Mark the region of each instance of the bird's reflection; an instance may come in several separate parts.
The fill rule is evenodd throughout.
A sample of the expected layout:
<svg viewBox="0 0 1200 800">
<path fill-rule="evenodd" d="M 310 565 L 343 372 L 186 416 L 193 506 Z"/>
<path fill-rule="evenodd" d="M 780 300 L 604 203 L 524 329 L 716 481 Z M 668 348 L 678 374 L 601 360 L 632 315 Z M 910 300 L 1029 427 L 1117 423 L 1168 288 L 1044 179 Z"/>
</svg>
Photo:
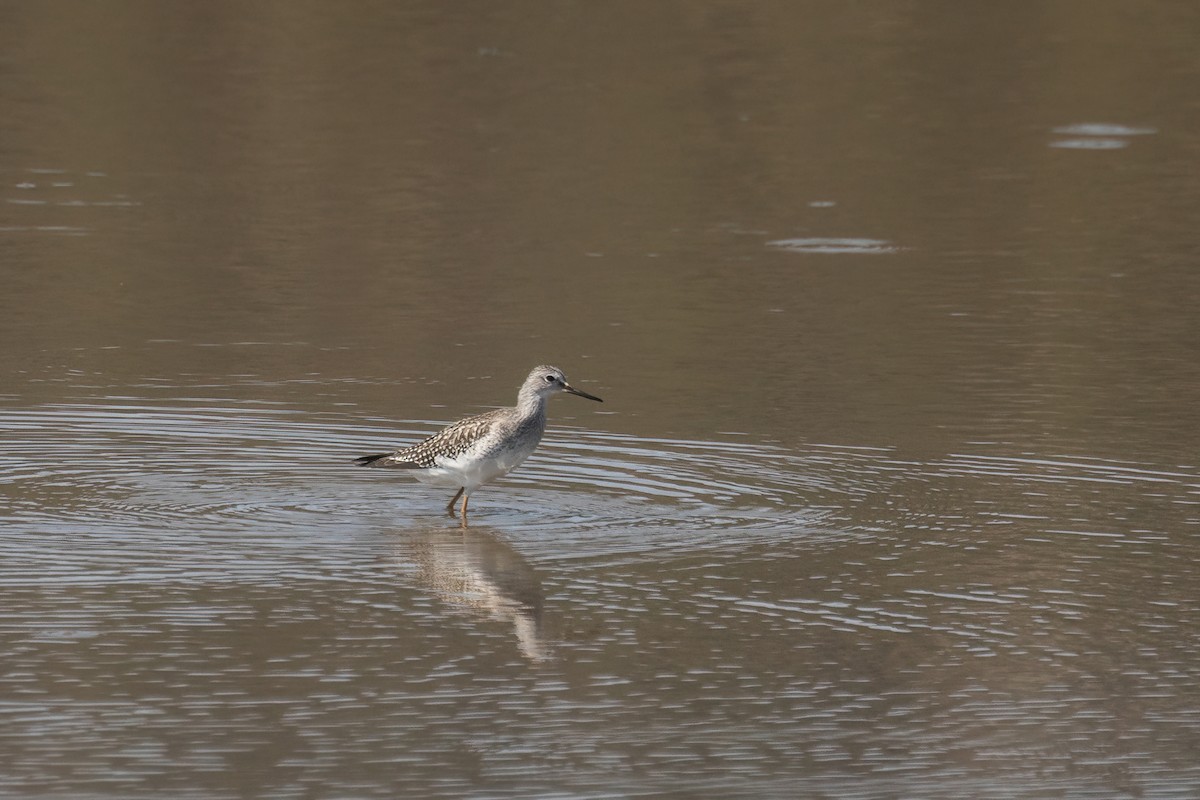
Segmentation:
<svg viewBox="0 0 1200 800">
<path fill-rule="evenodd" d="M 410 540 L 411 558 L 418 571 L 418 579 L 430 588 L 443 600 L 459 608 L 511 623 L 522 655 L 533 662 L 543 662 L 549 658 L 549 647 L 542 634 L 543 593 L 538 575 L 524 558 L 495 531 L 484 527 L 462 527 L 424 531 L 414 534 Z"/>
</svg>

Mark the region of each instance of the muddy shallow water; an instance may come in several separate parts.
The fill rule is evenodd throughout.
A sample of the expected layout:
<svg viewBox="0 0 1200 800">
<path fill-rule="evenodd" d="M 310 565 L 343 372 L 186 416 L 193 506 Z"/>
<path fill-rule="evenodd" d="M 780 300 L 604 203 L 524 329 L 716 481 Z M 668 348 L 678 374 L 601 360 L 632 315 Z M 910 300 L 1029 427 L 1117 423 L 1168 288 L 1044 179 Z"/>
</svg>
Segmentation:
<svg viewBox="0 0 1200 800">
<path fill-rule="evenodd" d="M 409 3 L 392 6 L 20 4 L 1 9 L 0 97 L 7 108 L 0 158 L 0 795 L 18 797 L 267 797 L 1191 798 L 1200 782 L 1200 328 L 1195 310 L 1200 144 L 1193 125 L 1196 10 L 1063 0 L 1031 9 L 945 5 L 747 4 L 500 6 Z M 473 496 L 468 526 L 443 513 L 450 492 L 351 464 L 354 457 L 412 442 L 460 416 L 508 403 L 535 363 L 555 363 L 604 405 L 556 397 L 543 447 L 514 474 Z"/>
<path fill-rule="evenodd" d="M 894 791 L 923 793 L 931 782 L 989 794 L 1000 776 L 1014 794 L 1077 786 L 1080 762 L 1100 782 L 1172 787 L 1194 770 L 1195 638 L 1183 635 L 1196 611 L 1191 565 L 1199 476 L 1089 459 L 1000 457 L 976 453 L 914 463 L 885 450 L 637 438 L 578 428 L 556 429 L 527 469 L 480 495 L 468 527 L 444 516 L 438 491 L 349 465 L 345 455 L 432 428 L 416 421 L 399 430 L 350 415 L 195 402 L 170 406 L 126 401 L 60 404 L 0 412 L 8 448 L 1 471 L 11 502 L 6 513 L 5 746 L 15 754 L 6 782 L 17 793 L 84 785 L 117 793 L 153 790 L 202 797 L 227 790 L 231 773 L 263 794 L 284 796 L 336 785 L 452 794 L 485 783 L 498 793 L 531 791 L 771 794 L 806 786 L 846 796 L 869 795 L 882 774 Z"/>
</svg>

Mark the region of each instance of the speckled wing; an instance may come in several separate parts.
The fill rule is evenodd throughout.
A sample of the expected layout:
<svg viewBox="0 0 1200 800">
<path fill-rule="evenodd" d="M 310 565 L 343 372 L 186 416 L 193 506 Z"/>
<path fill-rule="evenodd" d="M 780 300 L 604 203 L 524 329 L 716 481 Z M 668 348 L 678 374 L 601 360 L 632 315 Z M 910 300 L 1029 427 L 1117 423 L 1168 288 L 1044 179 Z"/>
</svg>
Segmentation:
<svg viewBox="0 0 1200 800">
<path fill-rule="evenodd" d="M 370 455 L 356 458 L 354 462 L 360 466 L 387 467 L 406 469 L 427 469 L 437 466 L 436 457 L 453 458 L 462 454 L 482 438 L 492 429 L 503 409 L 493 411 L 461 420 L 413 446 L 387 454 Z"/>
</svg>

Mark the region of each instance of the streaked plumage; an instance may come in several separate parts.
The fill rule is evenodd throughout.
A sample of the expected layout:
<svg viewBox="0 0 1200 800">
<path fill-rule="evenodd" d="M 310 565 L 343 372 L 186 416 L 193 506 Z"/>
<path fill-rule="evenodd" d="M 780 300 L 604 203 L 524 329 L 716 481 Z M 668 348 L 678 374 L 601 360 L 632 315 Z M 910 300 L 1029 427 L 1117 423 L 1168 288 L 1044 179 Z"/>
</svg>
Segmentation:
<svg viewBox="0 0 1200 800">
<path fill-rule="evenodd" d="M 536 449 L 546 426 L 546 401 L 554 394 L 564 391 L 600 402 L 599 398 L 571 387 L 560 369 L 543 364 L 532 370 L 520 389 L 516 406 L 498 409 L 460 420 L 415 445 L 391 453 L 358 457 L 354 462 L 361 466 L 388 467 L 410 470 L 417 479 L 426 483 L 460 487 L 446 508 L 452 515 L 455 502 L 463 496 L 461 511 L 465 516 L 470 495 L 478 487 L 512 471 Z"/>
</svg>

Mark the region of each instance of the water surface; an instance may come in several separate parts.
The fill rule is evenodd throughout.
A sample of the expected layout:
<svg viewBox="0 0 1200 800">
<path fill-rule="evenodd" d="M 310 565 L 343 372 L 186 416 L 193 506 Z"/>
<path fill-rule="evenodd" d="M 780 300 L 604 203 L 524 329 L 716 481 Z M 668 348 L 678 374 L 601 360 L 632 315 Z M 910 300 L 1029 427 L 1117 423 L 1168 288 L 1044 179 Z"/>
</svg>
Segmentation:
<svg viewBox="0 0 1200 800">
<path fill-rule="evenodd" d="M 268 797 L 1191 798 L 1200 782 L 1200 593 L 1200 330 L 1196 324 L 1197 178 L 1195 10 L 1063 0 L 1029 9 L 921 2 L 893 8 L 814 4 L 571 5 L 535 10 L 476 4 L 337 7 L 36 3 L 0 9 L 0 95 L 8 111 L 0 139 L 0 319 L 0 795 L 19 797 Z M 351 464 L 355 456 L 412 442 L 456 417 L 511 402 L 523 374 L 554 362 L 604 406 L 556 398 L 544 446 L 518 472 L 474 496 L 469 526 L 443 513 L 450 492 Z"/>
</svg>

